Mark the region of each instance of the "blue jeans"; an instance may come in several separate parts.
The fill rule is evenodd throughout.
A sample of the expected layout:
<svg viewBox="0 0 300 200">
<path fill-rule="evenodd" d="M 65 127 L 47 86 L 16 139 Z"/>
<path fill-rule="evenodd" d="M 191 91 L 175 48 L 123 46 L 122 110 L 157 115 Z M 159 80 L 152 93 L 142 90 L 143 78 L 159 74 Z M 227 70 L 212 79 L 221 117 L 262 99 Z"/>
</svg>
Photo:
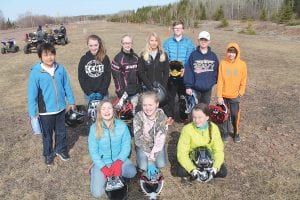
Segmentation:
<svg viewBox="0 0 300 200">
<path fill-rule="evenodd" d="M 66 152 L 67 150 L 67 141 L 65 123 L 65 110 L 64 110 L 59 113 L 50 115 L 40 115 L 40 119 L 42 127 L 43 150 L 43 155 L 46 157 L 53 156 L 56 154 L 54 153 L 59 153 Z M 53 150 L 53 148 L 53 132 L 55 132 L 55 145 Z"/>
<path fill-rule="evenodd" d="M 95 166 L 96 165 L 94 165 L 91 170 L 91 183 L 90 188 L 91 186 L 91 192 L 94 197 L 98 197 L 102 196 L 105 192 L 105 185 L 107 180 L 106 179 L 101 170 L 97 170 Z M 128 159 L 123 163 L 122 168 L 122 176 L 126 178 L 133 178 L 136 174 L 136 169 L 131 160 Z"/>
<path fill-rule="evenodd" d="M 146 155 L 141 148 L 137 147 L 136 148 L 136 161 L 138 168 L 142 170 L 147 171 L 148 165 L 148 159 Z M 161 151 L 156 153 L 155 156 L 155 164 L 157 168 L 161 168 L 165 167 L 167 163 L 167 159 L 166 150 L 165 145 Z"/>
<path fill-rule="evenodd" d="M 84 94 L 83 94 L 86 105 L 88 105 L 89 101 L 89 99 L 88 95 Z M 109 100 L 109 94 L 108 94 L 104 96 L 102 100 Z"/>
</svg>

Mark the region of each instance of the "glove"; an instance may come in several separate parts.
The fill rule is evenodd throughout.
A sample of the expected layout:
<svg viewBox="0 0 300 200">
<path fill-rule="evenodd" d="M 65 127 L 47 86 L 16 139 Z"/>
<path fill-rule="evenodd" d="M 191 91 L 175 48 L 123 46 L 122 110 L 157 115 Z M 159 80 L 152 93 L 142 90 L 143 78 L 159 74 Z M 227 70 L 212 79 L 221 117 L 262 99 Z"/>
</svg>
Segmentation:
<svg viewBox="0 0 300 200">
<path fill-rule="evenodd" d="M 112 171 L 109 167 L 105 166 L 101 169 L 101 171 L 105 177 L 106 179 L 111 176 L 112 176 Z"/>
<path fill-rule="evenodd" d="M 156 175 L 159 171 L 157 167 L 153 164 L 151 163 L 152 164 L 148 164 L 148 167 L 147 172 L 148 178 L 152 179 L 152 177 Z"/>
<path fill-rule="evenodd" d="M 121 160 L 117 160 L 111 165 L 110 169 L 111 167 L 112 175 L 115 176 L 121 176 L 122 171 L 122 167 L 123 163 Z"/>
<path fill-rule="evenodd" d="M 217 169 L 214 167 L 211 168 L 207 170 L 210 172 L 209 177 L 205 182 L 208 182 L 212 180 L 215 176 L 217 172 Z"/>
<path fill-rule="evenodd" d="M 194 180 L 196 180 L 198 177 L 198 173 L 199 173 L 198 169 L 193 169 L 190 174 L 191 175 L 191 179 Z"/>
</svg>

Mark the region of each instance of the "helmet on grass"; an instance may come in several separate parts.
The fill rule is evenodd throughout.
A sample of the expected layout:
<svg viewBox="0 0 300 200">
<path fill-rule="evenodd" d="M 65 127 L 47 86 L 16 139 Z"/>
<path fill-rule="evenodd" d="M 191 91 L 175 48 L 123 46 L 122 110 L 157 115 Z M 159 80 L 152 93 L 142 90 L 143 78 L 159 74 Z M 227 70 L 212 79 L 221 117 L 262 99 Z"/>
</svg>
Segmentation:
<svg viewBox="0 0 300 200">
<path fill-rule="evenodd" d="M 122 177 L 114 176 L 110 176 L 112 177 L 108 177 L 105 190 L 107 195 L 109 199 L 110 200 L 126 200 L 128 197 L 128 186 L 125 182 Z"/>
<path fill-rule="evenodd" d="M 82 107 L 83 106 L 76 106 L 76 109 L 74 110 L 71 109 L 66 112 L 65 115 L 65 122 L 68 126 L 73 127 L 77 126 L 78 125 L 83 123 L 84 122 L 86 113 Z"/>
<path fill-rule="evenodd" d="M 145 194 L 145 195 L 149 197 L 149 199 L 154 200 L 158 198 L 158 196 L 162 190 L 164 183 L 164 179 L 161 173 L 159 172 L 151 179 L 149 179 L 144 172 L 140 178 L 140 186 L 142 190 Z"/>
</svg>

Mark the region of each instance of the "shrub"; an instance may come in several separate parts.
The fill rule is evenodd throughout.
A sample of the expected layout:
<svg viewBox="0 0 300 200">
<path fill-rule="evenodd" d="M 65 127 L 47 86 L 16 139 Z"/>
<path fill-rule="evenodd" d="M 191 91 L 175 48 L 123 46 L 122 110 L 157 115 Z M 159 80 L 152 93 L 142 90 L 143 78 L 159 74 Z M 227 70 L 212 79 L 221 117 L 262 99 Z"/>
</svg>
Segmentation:
<svg viewBox="0 0 300 200">
<path fill-rule="evenodd" d="M 239 33 L 243 34 L 252 35 L 256 35 L 256 33 L 253 27 L 251 22 L 248 22 L 248 27 L 247 25 L 246 29 L 241 30 Z"/>
<path fill-rule="evenodd" d="M 217 27 L 218 28 L 222 28 L 230 26 L 229 25 L 229 24 L 226 18 L 223 18 L 221 22 Z"/>
</svg>

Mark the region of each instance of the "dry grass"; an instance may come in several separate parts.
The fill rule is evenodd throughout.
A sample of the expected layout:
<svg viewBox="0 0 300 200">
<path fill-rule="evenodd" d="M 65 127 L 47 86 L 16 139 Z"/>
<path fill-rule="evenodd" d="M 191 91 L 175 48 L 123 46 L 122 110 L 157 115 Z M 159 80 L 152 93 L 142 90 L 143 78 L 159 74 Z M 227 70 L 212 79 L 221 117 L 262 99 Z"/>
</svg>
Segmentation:
<svg viewBox="0 0 300 200">
<path fill-rule="evenodd" d="M 168 142 L 168 153 L 170 164 L 164 169 L 165 185 L 160 199 L 182 199 L 186 200 L 209 199 L 300 199 L 300 159 L 299 147 L 300 143 L 299 124 L 299 90 L 300 42 L 298 34 L 290 35 L 291 32 L 299 33 L 299 27 L 287 30 L 289 34 L 283 34 L 281 27 L 274 28 L 269 24 L 253 24 L 258 34 L 254 36 L 237 34 L 238 30 L 246 25 L 235 22 L 230 22 L 233 31 L 229 32 L 224 30 L 216 29 L 214 23 L 206 22 L 201 25 L 201 30 L 208 30 L 212 36 L 211 46 L 220 58 L 224 58 L 224 51 L 228 42 L 235 41 L 241 45 L 241 54 L 248 64 L 249 78 L 247 92 L 241 103 L 242 111 L 241 135 L 242 143 L 236 144 L 229 140 L 225 147 L 225 158 L 229 171 L 228 177 L 222 180 L 216 180 L 208 184 L 199 184 L 187 185 L 181 184 L 180 179 L 173 176 L 174 158 L 181 124 L 176 124 L 171 127 Z M 15 54 L 0 55 L 0 89 L 1 93 L 0 106 L 1 121 L 0 126 L 0 177 L 0 199 L 24 199 L 28 200 L 57 199 L 67 200 L 80 199 L 92 199 L 89 189 L 89 176 L 85 174 L 89 161 L 87 146 L 87 133 L 88 127 L 84 126 L 76 129 L 68 129 L 69 148 L 72 159 L 68 162 L 63 162 L 56 158 L 54 167 L 48 168 L 43 163 L 41 138 L 32 135 L 29 127 L 26 106 L 27 80 L 30 67 L 38 60 L 35 54 L 26 55 L 21 52 Z M 89 34 L 94 33 L 100 35 L 104 39 L 110 59 L 120 50 L 120 37 L 126 33 L 133 35 L 135 48 L 138 53 L 143 49 L 147 32 L 152 31 L 157 31 L 163 40 L 169 36 L 168 28 L 149 25 L 123 24 L 100 22 L 93 22 L 84 24 L 71 24 L 67 26 L 71 43 L 66 46 L 57 46 L 57 60 L 66 67 L 70 75 L 76 98 L 78 104 L 83 104 L 82 92 L 77 79 L 77 67 L 80 57 L 87 50 L 85 38 Z M 24 44 L 21 40 L 26 29 L 18 32 L 0 32 L 0 37 L 16 37 L 21 49 Z M 136 180 L 130 186 L 130 199 L 143 199 Z M 187 35 L 195 40 L 200 29 L 195 30 L 186 30 Z M 274 32 L 279 29 L 276 35 L 265 34 L 267 28 Z M 110 89 L 110 93 L 114 97 L 113 84 Z M 135 156 L 134 151 L 132 155 L 133 161 Z"/>
</svg>

